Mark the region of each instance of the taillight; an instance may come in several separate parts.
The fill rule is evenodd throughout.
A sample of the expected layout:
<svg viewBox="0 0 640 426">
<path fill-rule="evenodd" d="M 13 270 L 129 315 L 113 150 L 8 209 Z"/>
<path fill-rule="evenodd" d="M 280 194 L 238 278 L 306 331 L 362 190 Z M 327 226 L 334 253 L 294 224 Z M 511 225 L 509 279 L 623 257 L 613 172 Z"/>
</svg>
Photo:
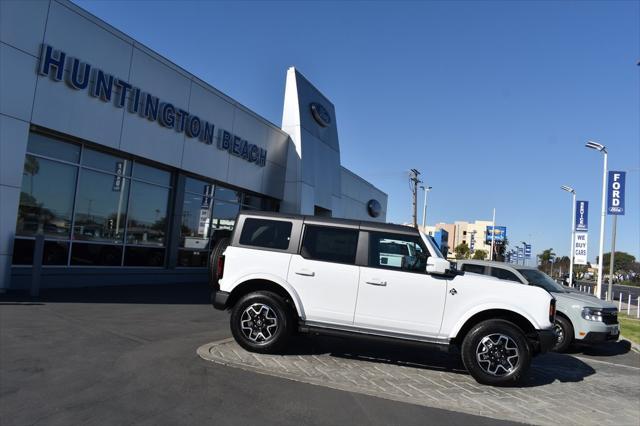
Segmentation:
<svg viewBox="0 0 640 426">
<path fill-rule="evenodd" d="M 222 255 L 218 257 L 216 273 L 218 279 L 221 279 L 223 275 L 224 271 L 224 256 Z"/>
<path fill-rule="evenodd" d="M 552 299 L 550 303 L 549 310 L 549 320 L 552 325 L 555 321 L 556 311 L 556 300 L 554 299 Z"/>
</svg>

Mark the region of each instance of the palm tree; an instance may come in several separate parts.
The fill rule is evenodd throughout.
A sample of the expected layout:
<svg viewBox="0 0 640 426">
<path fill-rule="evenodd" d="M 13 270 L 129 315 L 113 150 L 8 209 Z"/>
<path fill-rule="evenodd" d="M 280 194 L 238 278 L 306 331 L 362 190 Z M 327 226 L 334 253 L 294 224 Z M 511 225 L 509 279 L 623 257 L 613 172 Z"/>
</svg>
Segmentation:
<svg viewBox="0 0 640 426">
<path fill-rule="evenodd" d="M 555 253 L 554 253 L 552 248 L 551 248 L 544 250 L 540 255 L 539 253 L 538 257 L 540 261 L 540 269 L 544 271 L 545 269 L 549 270 L 549 265 L 552 265 L 551 260 L 555 257 Z"/>
</svg>

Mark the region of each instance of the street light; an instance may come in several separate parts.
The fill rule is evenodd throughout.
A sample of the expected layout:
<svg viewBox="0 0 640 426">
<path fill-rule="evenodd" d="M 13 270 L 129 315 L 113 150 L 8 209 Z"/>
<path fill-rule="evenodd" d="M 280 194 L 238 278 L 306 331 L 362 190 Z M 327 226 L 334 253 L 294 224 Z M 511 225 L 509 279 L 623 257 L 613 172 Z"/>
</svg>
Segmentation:
<svg viewBox="0 0 640 426">
<path fill-rule="evenodd" d="M 526 253 L 527 243 L 523 241 L 521 241 L 523 245 L 523 266 L 527 265 L 526 264 Z"/>
<path fill-rule="evenodd" d="M 575 246 L 574 248 L 575 240 L 575 227 L 574 223 L 576 202 L 576 193 L 574 189 L 566 185 L 562 185 L 561 189 L 568 192 L 572 194 L 572 205 L 571 228 L 571 234 L 570 257 L 569 287 L 573 287 L 573 276 L 574 256 Z"/>
<path fill-rule="evenodd" d="M 597 296 L 601 298 L 603 271 L 603 261 L 604 239 L 604 231 L 606 210 L 605 209 L 607 166 L 607 156 L 608 154 L 605 146 L 599 143 L 590 140 L 584 145 L 588 148 L 594 149 L 604 154 L 603 165 L 602 194 L 601 219 L 600 224 L 599 258 L 598 261 Z"/>
<path fill-rule="evenodd" d="M 424 232 L 426 224 L 426 217 L 427 197 L 427 193 L 433 188 L 430 186 L 421 186 L 421 187 L 424 191 L 423 213 L 422 218 L 422 224 L 423 232 Z"/>
</svg>

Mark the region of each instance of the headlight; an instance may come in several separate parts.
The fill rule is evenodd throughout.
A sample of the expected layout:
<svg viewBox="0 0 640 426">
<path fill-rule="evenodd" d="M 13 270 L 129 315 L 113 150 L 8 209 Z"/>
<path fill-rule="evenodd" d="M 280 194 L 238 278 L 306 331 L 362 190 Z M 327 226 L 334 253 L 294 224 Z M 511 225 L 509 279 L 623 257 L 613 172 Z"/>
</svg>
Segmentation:
<svg viewBox="0 0 640 426">
<path fill-rule="evenodd" d="M 582 310 L 581 316 L 585 319 L 591 321 L 603 322 L 602 315 L 602 308 L 584 307 Z"/>
</svg>

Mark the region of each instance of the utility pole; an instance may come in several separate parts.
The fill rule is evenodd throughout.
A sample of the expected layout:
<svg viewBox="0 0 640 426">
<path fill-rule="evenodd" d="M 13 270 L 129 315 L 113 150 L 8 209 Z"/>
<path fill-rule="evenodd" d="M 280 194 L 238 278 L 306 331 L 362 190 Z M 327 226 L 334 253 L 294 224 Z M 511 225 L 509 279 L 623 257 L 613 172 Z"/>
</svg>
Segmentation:
<svg viewBox="0 0 640 426">
<path fill-rule="evenodd" d="M 417 218 L 417 198 L 418 186 L 421 182 L 418 177 L 421 173 L 415 168 L 410 170 L 410 180 L 412 187 L 412 201 L 413 223 L 413 227 L 418 229 Z"/>
</svg>

